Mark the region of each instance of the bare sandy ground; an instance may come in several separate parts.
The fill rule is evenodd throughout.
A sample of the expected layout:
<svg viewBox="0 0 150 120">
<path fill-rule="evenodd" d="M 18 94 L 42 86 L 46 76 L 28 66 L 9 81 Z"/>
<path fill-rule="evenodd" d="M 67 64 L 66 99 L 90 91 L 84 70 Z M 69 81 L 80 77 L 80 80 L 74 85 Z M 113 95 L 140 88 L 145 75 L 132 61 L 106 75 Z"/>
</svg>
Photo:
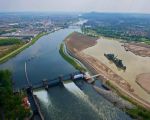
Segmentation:
<svg viewBox="0 0 150 120">
<path fill-rule="evenodd" d="M 73 32 L 66 40 L 67 44 L 67 46 L 71 51 L 75 52 L 75 53 L 83 50 L 89 47 L 91 47 L 95 45 L 96 45 L 97 41 L 96 40 L 98 39 L 91 37 L 87 36 L 77 32 Z"/>
<path fill-rule="evenodd" d="M 83 63 L 88 66 L 92 69 L 97 73 L 101 74 L 101 78 L 105 81 L 109 80 L 110 81 L 115 85 L 117 89 L 118 89 L 123 93 L 137 101 L 138 101 L 138 103 L 150 109 L 150 96 L 146 94 L 144 90 L 135 82 L 137 81 L 130 80 L 130 81 L 125 79 L 124 76 L 127 76 L 121 71 L 119 72 L 124 74 L 123 78 L 122 75 L 115 72 L 120 71 L 115 67 L 117 66 L 112 65 L 110 66 L 114 66 L 112 68 L 108 65 L 110 65 L 109 61 L 106 65 L 105 59 L 106 60 L 108 59 L 104 58 L 101 58 L 104 56 L 103 50 L 107 47 L 103 45 L 100 47 L 96 45 L 99 44 L 98 40 L 91 38 L 86 37 L 88 36 L 84 36 L 81 34 L 75 33 L 69 36 L 66 41 L 66 45 L 69 50 L 70 51 Z M 108 44 L 107 48 L 108 47 L 109 47 L 111 52 L 113 52 L 113 49 L 111 49 L 112 44 Z M 120 49 L 115 43 L 113 47 L 117 49 L 117 51 L 120 50 Z M 134 87 L 135 84 L 138 86 Z M 125 51 L 123 47 L 121 49 L 124 50 Z M 137 92 L 138 88 L 140 90 Z M 101 51 L 103 54 L 100 54 Z M 129 57 L 130 58 L 132 56 L 129 56 Z M 148 69 L 145 70 L 149 70 L 149 67 Z M 130 61 L 130 60 L 131 59 L 127 60 Z M 115 70 L 113 69 L 114 67 L 115 69 Z M 135 74 L 134 77 L 136 77 Z M 97 46 L 96 48 L 94 47 Z M 94 49 L 93 51 L 91 50 Z M 138 74 L 140 73 L 135 73 Z M 132 78 L 132 73 L 131 76 Z M 139 92 L 140 94 L 137 93 Z M 131 55 L 133 54 L 129 54 Z M 134 61 L 132 62 L 134 63 Z M 134 64 L 132 65 L 134 66 Z M 145 69 L 144 67 L 143 69 Z M 131 72 L 130 70 L 129 72 Z M 133 82 L 134 84 L 132 84 Z M 83 39 L 84 38 L 86 39 Z M 121 48 L 121 45 L 120 46 Z M 141 96 L 142 95 L 144 96 Z"/>
<path fill-rule="evenodd" d="M 136 82 L 144 89 L 150 94 L 150 73 L 142 73 L 144 74 L 137 75 Z"/>
<path fill-rule="evenodd" d="M 138 55 L 144 57 L 150 57 L 150 45 L 148 45 L 141 43 L 127 43 L 123 45 L 128 49 L 128 50 L 132 52 L 136 55 Z"/>
<path fill-rule="evenodd" d="M 118 75 L 120 76 L 131 85 L 134 90 L 136 94 L 142 98 L 146 99 L 145 100 L 150 102 L 150 95 L 142 88 L 136 82 L 136 76 L 143 73 L 149 73 L 150 71 L 150 57 L 143 57 L 136 55 L 129 51 L 125 51 L 124 47 L 122 45 L 119 41 L 102 37 L 98 41 L 97 39 L 97 43 L 95 46 L 88 48 L 82 51 L 85 53 L 85 54 L 97 59 L 100 62 L 104 64 L 110 69 Z M 121 70 L 118 68 L 112 63 L 104 56 L 104 53 L 114 53 L 119 59 L 123 60 L 123 64 L 128 68 L 125 71 Z"/>
</svg>

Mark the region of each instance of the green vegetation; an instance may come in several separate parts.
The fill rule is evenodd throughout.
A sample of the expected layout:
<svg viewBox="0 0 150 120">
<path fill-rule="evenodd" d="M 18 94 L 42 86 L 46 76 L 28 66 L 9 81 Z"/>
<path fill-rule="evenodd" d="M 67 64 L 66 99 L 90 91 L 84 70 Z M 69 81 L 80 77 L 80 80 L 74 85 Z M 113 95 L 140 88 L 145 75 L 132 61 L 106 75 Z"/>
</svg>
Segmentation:
<svg viewBox="0 0 150 120">
<path fill-rule="evenodd" d="M 146 110 L 146 109 L 139 106 L 136 107 L 138 108 L 127 110 L 126 111 L 132 118 L 146 120 L 150 120 L 150 111 Z"/>
<path fill-rule="evenodd" d="M 147 44 L 150 45 L 150 39 L 144 36 L 138 35 L 132 35 L 126 34 L 123 32 L 111 29 L 112 28 L 102 27 L 96 27 L 94 28 L 82 28 L 83 33 L 84 33 L 90 36 L 101 36 L 114 38 L 118 39 L 122 39 L 122 40 L 130 42 L 134 41 L 135 42 L 142 42 Z"/>
<path fill-rule="evenodd" d="M 81 28 L 82 32 L 87 35 L 93 37 L 98 37 L 99 36 L 96 31 L 93 30 L 88 28 L 82 27 Z"/>
<path fill-rule="evenodd" d="M 125 110 L 127 114 L 129 114 L 132 118 L 142 120 L 150 120 L 150 111 L 141 106 L 136 102 L 132 99 L 128 97 L 123 94 L 117 89 L 116 88 L 110 81 L 108 81 L 105 83 L 109 86 L 115 91 L 124 99 L 130 102 L 136 106 L 135 108 L 131 109 L 127 109 Z"/>
<path fill-rule="evenodd" d="M 43 32 L 37 35 L 37 36 L 32 39 L 31 44 L 33 44 L 41 37 L 47 34 L 46 32 Z"/>
<path fill-rule="evenodd" d="M 0 39 L 0 46 L 11 45 L 17 44 L 21 44 L 22 43 L 19 39 L 13 38 L 3 38 L 5 39 Z"/>
<path fill-rule="evenodd" d="M 22 120 L 26 117 L 29 116 L 30 112 L 29 114 L 29 109 L 25 109 L 21 104 L 22 104 L 22 99 L 24 95 L 25 94 L 15 95 L 13 93 L 12 86 L 11 73 L 7 70 L 3 71 L 0 71 L 0 119 L 3 115 L 4 117 L 4 119 L 9 120 L 14 120 L 19 119 L 17 120 Z"/>
<path fill-rule="evenodd" d="M 3 38 L 1 39 L 0 40 L 0 48 L 1 46 L 0 50 L 1 48 L 2 50 L 0 54 L 0 58 L 1 58 L 15 50 L 24 45 L 25 43 L 18 39 L 14 38 Z M 4 52 L 3 50 L 4 48 Z"/>
<path fill-rule="evenodd" d="M 143 42 L 149 45 L 150 45 L 150 40 L 144 40 Z"/>
<path fill-rule="evenodd" d="M 84 68 L 73 59 L 67 55 L 66 54 L 64 50 L 65 48 L 64 49 L 64 45 L 63 42 L 60 46 L 59 52 L 62 57 L 74 67 L 78 70 L 82 71 L 86 71 L 86 69 Z"/>
<path fill-rule="evenodd" d="M 0 57 L 1 58 L 5 56 L 13 51 L 17 49 L 21 46 L 23 45 L 15 45 L 8 47 L 7 45 L 6 48 L 8 48 L 5 52 L 1 52 Z"/>
<path fill-rule="evenodd" d="M 138 42 L 143 42 L 150 45 L 150 36 L 149 32 L 150 30 L 150 26 L 149 15 L 138 14 L 120 14 L 112 13 L 106 14 L 94 12 L 90 12 L 92 13 L 86 13 L 82 15 L 82 18 L 89 20 L 85 23 L 84 24 L 82 28 L 82 31 L 90 35 L 93 35 L 93 33 L 99 36 L 111 37 L 112 38 L 121 39 L 128 42 L 133 42 L 131 41 Z"/>
<path fill-rule="evenodd" d="M 2 63 L 6 61 L 12 57 L 16 55 L 22 51 L 26 48 L 35 43 L 38 39 L 44 35 L 48 34 L 44 32 L 39 34 L 34 38 L 33 38 L 31 42 L 29 42 L 26 44 L 25 44 L 17 49 L 13 51 L 5 56 L 1 58 L 0 59 L 0 63 Z"/>
</svg>

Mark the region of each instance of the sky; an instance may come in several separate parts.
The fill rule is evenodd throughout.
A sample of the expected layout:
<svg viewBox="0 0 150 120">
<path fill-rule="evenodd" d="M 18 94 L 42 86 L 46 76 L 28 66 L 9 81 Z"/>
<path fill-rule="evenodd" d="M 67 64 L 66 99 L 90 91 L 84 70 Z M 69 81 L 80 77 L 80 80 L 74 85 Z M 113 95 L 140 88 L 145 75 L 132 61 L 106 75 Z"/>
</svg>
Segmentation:
<svg viewBox="0 0 150 120">
<path fill-rule="evenodd" d="M 89 12 L 93 11 L 98 12 L 116 12 L 123 13 L 121 12 L 128 13 L 150 13 L 150 0 L 0 0 L 0 12 L 23 12 L 27 11 L 38 12 Z"/>
</svg>

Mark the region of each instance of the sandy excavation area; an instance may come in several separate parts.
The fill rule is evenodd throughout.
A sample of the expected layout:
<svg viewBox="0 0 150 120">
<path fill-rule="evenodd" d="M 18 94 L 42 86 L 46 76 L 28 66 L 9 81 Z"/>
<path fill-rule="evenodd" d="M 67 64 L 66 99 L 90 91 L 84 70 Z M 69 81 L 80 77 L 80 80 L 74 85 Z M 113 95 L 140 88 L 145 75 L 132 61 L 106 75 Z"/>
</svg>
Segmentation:
<svg viewBox="0 0 150 120">
<path fill-rule="evenodd" d="M 77 52 L 81 51 L 89 47 L 93 47 L 92 46 L 96 45 L 97 41 L 96 40 L 98 39 L 91 37 L 89 37 L 80 33 L 77 32 L 73 32 L 69 37 L 68 36 L 66 40 L 67 46 L 69 49 L 70 50 L 76 53 Z"/>
<path fill-rule="evenodd" d="M 116 40 L 105 38 L 103 37 L 98 40 L 97 39 L 97 43 L 95 46 L 85 49 L 83 52 L 88 55 L 98 60 L 104 64 L 114 72 L 121 77 L 127 82 L 131 85 L 132 89 L 134 89 L 134 93 L 140 97 L 145 99 L 146 101 L 150 102 L 150 94 L 149 94 L 140 86 L 136 83 L 136 79 L 137 75 L 144 73 L 149 73 L 150 71 L 150 57 L 143 57 L 136 55 L 129 51 L 126 51 L 122 45 L 122 43 L 121 43 Z M 116 55 L 119 59 L 123 60 L 123 64 L 128 68 L 124 71 L 119 69 L 104 56 L 104 53 L 112 53 Z"/>
<path fill-rule="evenodd" d="M 145 57 L 150 57 L 150 45 L 148 45 L 141 43 L 127 43 L 123 45 L 128 49 L 126 50 L 128 50 L 132 52 L 136 55 L 142 56 Z"/>
<path fill-rule="evenodd" d="M 79 33 L 73 33 L 67 38 L 65 42 L 67 47 L 80 61 L 86 65 L 87 65 L 97 73 L 101 74 L 101 78 L 104 80 L 109 80 L 119 89 L 124 93 L 140 102 L 142 104 L 150 108 L 150 94 L 147 93 L 140 84 L 144 82 L 144 83 L 147 81 L 143 81 L 138 84 L 136 81 L 137 76 L 144 73 L 150 73 L 150 57 L 143 57 L 136 55 L 129 51 L 126 51 L 124 47 L 123 48 L 122 43 L 121 43 L 115 40 L 106 38 L 103 37 L 99 39 L 88 37 Z M 119 58 L 123 60 L 123 64 L 127 67 L 126 71 L 117 68 L 114 63 L 111 63 L 104 55 L 104 53 L 113 53 Z"/>
</svg>

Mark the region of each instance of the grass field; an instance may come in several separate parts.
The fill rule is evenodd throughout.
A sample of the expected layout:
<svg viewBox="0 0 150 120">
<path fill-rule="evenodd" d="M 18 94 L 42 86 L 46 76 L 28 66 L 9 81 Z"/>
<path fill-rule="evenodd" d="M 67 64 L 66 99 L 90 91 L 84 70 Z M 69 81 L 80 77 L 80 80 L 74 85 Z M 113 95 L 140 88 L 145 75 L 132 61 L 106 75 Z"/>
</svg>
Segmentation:
<svg viewBox="0 0 150 120">
<path fill-rule="evenodd" d="M 23 42 L 21 40 L 14 38 L 3 38 L 5 39 L 0 39 L 0 46 L 12 45 L 17 44 L 21 44 Z"/>
</svg>

